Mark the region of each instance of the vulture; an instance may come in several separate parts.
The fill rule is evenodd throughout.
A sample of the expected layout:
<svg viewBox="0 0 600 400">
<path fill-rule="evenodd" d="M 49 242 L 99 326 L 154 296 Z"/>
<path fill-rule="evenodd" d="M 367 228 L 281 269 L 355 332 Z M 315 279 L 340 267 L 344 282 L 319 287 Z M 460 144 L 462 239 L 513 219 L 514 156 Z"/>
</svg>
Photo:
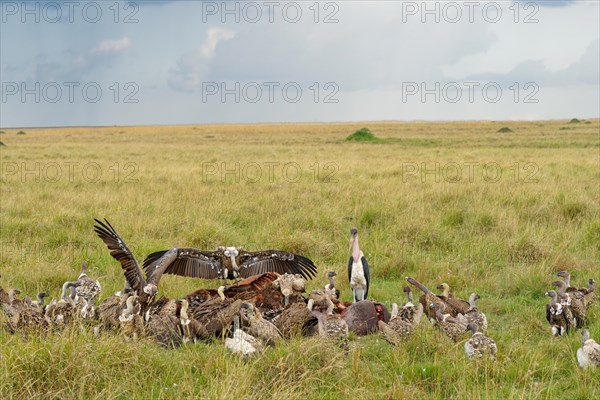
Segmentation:
<svg viewBox="0 0 600 400">
<path fill-rule="evenodd" d="M 264 274 L 256 275 L 234 283 L 226 287 L 223 294 L 226 298 L 235 300 L 239 299 L 248 302 L 252 302 L 262 312 L 280 311 L 285 303 L 285 298 L 280 285 L 281 281 L 277 282 L 281 276 L 277 273 L 273 272 L 268 272 Z M 288 302 L 296 302 L 300 301 L 304 302 L 303 298 L 300 294 L 301 289 L 298 285 L 300 281 L 295 275 L 293 279 L 291 275 L 284 279 L 284 288 L 288 283 L 292 283 L 291 294 L 288 298 Z"/>
<path fill-rule="evenodd" d="M 230 247 L 220 247 L 215 251 L 207 251 L 190 248 L 176 248 L 154 252 L 145 259 L 143 264 L 149 276 L 160 266 L 165 268 L 163 273 L 205 279 L 231 279 L 244 278 L 268 272 L 298 274 L 305 279 L 312 279 L 316 274 L 317 268 L 311 260 L 305 257 L 284 251 L 274 250 L 269 250 L 250 252 L 242 248 Z"/>
<path fill-rule="evenodd" d="M 280 314 L 273 319 L 274 324 L 282 334 L 284 338 L 289 338 L 305 334 L 306 328 L 306 324 L 310 318 L 310 311 L 304 302 L 290 303 Z"/>
<path fill-rule="evenodd" d="M 458 342 L 463 334 L 464 334 L 468 328 L 457 319 L 453 317 L 449 314 L 442 314 L 442 306 L 438 303 L 431 303 L 429 306 L 431 310 L 435 313 L 436 324 L 443 333 L 455 342 Z"/>
<path fill-rule="evenodd" d="M 594 285 L 595 285 L 595 281 L 593 278 L 589 278 L 588 283 L 588 287 L 584 295 L 585 304 L 588 309 L 590 305 L 594 303 L 596 299 L 596 295 Z"/>
<path fill-rule="evenodd" d="M 467 325 L 467 330 L 472 332 L 471 338 L 466 341 L 464 346 L 466 354 L 468 358 L 478 357 L 482 357 L 487 353 L 490 357 L 494 359 L 496 355 L 497 351 L 497 347 L 495 341 L 489 337 L 480 332 L 476 324 L 471 323 Z"/>
<path fill-rule="evenodd" d="M 439 298 L 446 303 L 446 312 L 449 312 L 452 316 L 456 317 L 459 313 L 463 315 L 467 313 L 470 308 L 470 304 L 466 301 L 458 298 L 453 295 L 450 291 L 449 284 L 443 283 L 439 285 L 438 284 L 437 289 L 442 290 L 442 295 L 438 295 Z"/>
<path fill-rule="evenodd" d="M 203 304 L 196 307 L 192 310 L 191 307 L 188 312 L 191 313 L 192 318 L 199 322 L 203 326 L 206 331 L 208 336 L 222 336 L 228 329 L 236 315 L 239 315 L 240 309 L 243 301 L 239 299 L 232 299 L 228 298 L 224 301 L 217 297 L 210 300 Z"/>
<path fill-rule="evenodd" d="M 116 292 L 114 295 L 107 298 L 100 303 L 98 307 L 97 312 L 100 322 L 100 326 L 96 327 L 94 330 L 97 335 L 100 329 L 116 330 L 120 327 L 119 317 L 125 306 L 127 298 L 131 295 L 130 291 L 125 290 Z"/>
<path fill-rule="evenodd" d="M 353 292 L 353 301 L 356 302 L 367 299 L 370 281 L 370 274 L 368 262 L 359 247 L 358 232 L 357 228 L 351 228 L 350 246 L 352 254 L 348 262 L 348 279 Z"/>
<path fill-rule="evenodd" d="M 402 319 L 408 321 L 412 323 L 415 319 L 416 313 L 420 305 L 421 315 L 423 311 L 423 306 L 419 302 L 417 307 L 415 307 L 411 288 L 408 286 L 404 286 L 403 290 L 407 295 L 407 303 L 398 310 L 398 316 Z M 419 319 L 421 317 L 419 314 Z"/>
<path fill-rule="evenodd" d="M 480 298 L 479 294 L 472 293 L 469 298 L 469 302 L 470 306 L 468 310 L 465 314 L 458 314 L 457 319 L 465 325 L 471 324 L 471 323 L 476 325 L 479 331 L 486 332 L 488 327 L 488 323 L 486 315 L 478 310 L 474 301 Z"/>
<path fill-rule="evenodd" d="M 188 304 L 187 300 L 183 299 L 184 300 L 177 300 L 176 304 L 180 305 L 180 322 L 181 328 L 183 335 L 183 342 L 186 343 L 191 341 L 196 343 L 197 339 L 205 339 L 209 337 L 208 332 L 205 327 L 201 325 L 198 321 L 193 318 L 190 318 L 188 314 Z"/>
<path fill-rule="evenodd" d="M 573 295 L 577 298 L 582 300 L 584 305 L 586 309 L 593 303 L 596 298 L 596 294 L 594 292 L 594 284 L 597 282 L 592 278 L 588 279 L 588 287 L 578 289 L 572 286 L 571 285 L 571 274 L 567 271 L 559 271 L 555 275 L 562 277 L 565 285 L 565 292 Z"/>
<path fill-rule="evenodd" d="M 126 308 L 121 313 L 119 317 L 121 332 L 126 339 L 136 340 L 144 333 L 144 325 L 143 320 L 140 314 L 141 307 L 135 295 L 130 295 L 126 301 Z"/>
<path fill-rule="evenodd" d="M 574 329 L 582 328 L 587 322 L 587 308 L 586 310 L 584 295 L 580 292 L 575 290 L 575 291 L 566 292 L 567 287 L 564 281 L 555 281 L 551 283 L 557 287 L 557 294 L 559 298 L 563 298 L 566 303 L 562 303 L 563 306 L 567 306 L 568 310 L 572 313 L 573 319 L 572 325 Z M 569 317 L 568 313 L 566 316 Z"/>
<path fill-rule="evenodd" d="M 317 318 L 318 322 L 318 332 L 321 337 L 328 339 L 342 339 L 348 335 L 349 328 L 345 320 L 339 315 L 333 313 L 334 303 L 330 300 L 328 300 L 328 304 L 327 311 L 324 313 L 312 310 L 312 304 L 309 302 L 308 308 L 312 316 Z"/>
<path fill-rule="evenodd" d="M 184 333 L 182 327 L 182 318 L 184 322 L 190 317 L 186 316 L 186 310 L 184 310 L 184 315 L 177 317 L 177 312 L 180 307 L 175 301 L 162 297 L 155 301 L 148 310 L 145 315 L 146 327 L 146 333 L 160 345 L 166 348 L 175 348 L 181 346 L 184 342 Z"/>
<path fill-rule="evenodd" d="M 442 310 L 446 310 L 446 303 L 437 296 L 432 293 L 429 289 L 422 284 L 411 277 L 406 277 L 406 280 L 411 284 L 419 288 L 424 293 L 419 299 L 419 303 L 423 305 L 424 312 L 427 316 L 432 324 L 435 324 L 435 312 L 430 308 L 430 304 L 440 304 Z M 449 310 L 450 312 L 453 310 Z"/>
<path fill-rule="evenodd" d="M 269 345 L 273 345 L 283 337 L 274 324 L 264 319 L 260 313 L 255 310 L 254 306 L 251 303 L 245 302 L 241 304 L 240 314 L 241 314 L 243 320 L 249 324 L 248 331 L 251 335 L 263 341 Z"/>
<path fill-rule="evenodd" d="M 60 300 L 53 299 L 51 303 L 45 308 L 45 314 L 50 320 L 55 327 L 61 327 L 73 321 L 77 315 L 78 310 L 73 300 L 70 296 L 67 296 L 67 290 L 77 287 L 81 283 L 77 282 L 65 282 L 62 287 L 61 297 Z"/>
<path fill-rule="evenodd" d="M 84 260 L 82 263 L 82 269 L 77 281 L 81 284 L 75 288 L 75 292 L 77 297 L 80 299 L 82 298 L 86 300 L 88 307 L 93 307 L 95 303 L 97 298 L 101 291 L 101 286 L 98 280 L 94 281 L 88 277 L 87 272 L 87 262 Z"/>
<path fill-rule="evenodd" d="M 284 297 L 284 304 L 286 307 L 289 303 L 289 299 L 291 295 L 295 294 L 301 297 L 301 293 L 305 291 L 305 282 L 301 275 L 295 274 L 296 275 L 285 273 L 276 279 L 272 284 L 273 288 L 279 289 Z"/>
<path fill-rule="evenodd" d="M 584 305 L 587 309 L 594 301 L 596 297 L 594 290 L 595 279 L 589 277 L 588 283 L 588 287 L 580 288 L 575 288 L 570 285 L 570 279 L 571 277 L 569 271 L 560 271 L 556 274 L 564 279 L 563 280 L 565 287 L 565 292 L 570 294 L 574 294 L 577 299 L 582 299 Z M 581 296 L 578 294 L 581 293 Z"/>
<path fill-rule="evenodd" d="M 312 291 L 308 298 L 309 308 L 311 309 L 315 308 L 320 311 L 326 310 L 329 305 L 330 300 L 332 302 L 337 301 L 335 290 L 326 288 L 322 289 L 317 289 Z"/>
<path fill-rule="evenodd" d="M 340 293 L 339 289 L 336 288 L 334 284 L 334 277 L 338 274 L 334 271 L 329 271 L 327 275 L 327 276 L 329 283 L 325 285 L 326 286 L 324 288 L 326 292 L 331 291 L 334 295 L 336 299 L 339 299 Z"/>
<path fill-rule="evenodd" d="M 581 368 L 594 367 L 600 366 L 600 345 L 594 340 L 590 338 L 589 330 L 585 329 L 582 329 L 582 347 L 577 350 L 577 359 L 578 363 Z"/>
<path fill-rule="evenodd" d="M 563 278 L 563 282 L 565 283 L 566 291 L 568 292 L 581 291 L 581 289 L 576 288 L 570 285 L 571 274 L 567 271 L 558 271 L 556 275 Z"/>
<path fill-rule="evenodd" d="M 111 251 L 110 255 L 120 263 L 125 275 L 126 281 L 133 291 L 137 296 L 144 312 L 150 303 L 152 303 L 158 291 L 158 285 L 162 275 L 177 255 L 177 249 L 166 252 L 160 260 L 157 260 L 147 272 L 145 278 L 140 267 L 133 254 L 109 222 L 105 219 L 103 222 L 95 218 L 97 225 L 94 226 L 95 231 Z"/>
<path fill-rule="evenodd" d="M 419 302 L 417 306 L 415 314 L 410 315 L 411 319 L 404 320 L 399 314 L 399 309 L 397 304 L 393 302 L 391 316 L 388 323 L 381 320 L 378 321 L 378 326 L 380 331 L 386 340 L 393 346 L 398 346 L 401 342 L 410 338 L 419 322 L 423 312 L 423 307 Z"/>
<path fill-rule="evenodd" d="M 0 300 L 1 306 L 8 318 L 8 328 L 11 333 L 20 332 L 26 337 L 29 333 L 40 334 L 45 334 L 49 328 L 50 320 L 41 309 L 33 305 L 29 305 L 19 300 L 15 299 L 15 295 L 21 292 L 17 289 L 12 289 L 7 293 L 0 287 Z"/>
<path fill-rule="evenodd" d="M 32 302 L 32 305 L 37 307 L 44 311 L 45 308 L 45 304 L 44 306 L 45 300 L 43 300 L 47 297 L 49 297 L 49 294 L 46 292 L 39 292 L 38 294 L 37 292 L 36 300 Z"/>
<path fill-rule="evenodd" d="M 549 296 L 551 298 L 551 302 L 548 304 L 546 304 L 546 318 L 551 326 L 551 331 L 553 336 L 561 336 L 566 334 L 570 329 L 570 327 L 564 312 L 564 308 L 561 304 L 557 302 L 557 295 L 555 291 L 552 290 L 545 293 L 545 296 Z"/>
<path fill-rule="evenodd" d="M 210 335 L 220 336 L 231 324 L 235 315 L 239 314 L 241 302 L 251 302 L 255 304 L 258 311 L 281 313 L 285 300 L 278 283 L 273 285 L 281 276 L 273 271 L 268 273 L 253 276 L 237 282 L 227 287 L 223 286 L 216 290 L 206 289 L 201 289 L 183 297 L 190 303 L 188 312 L 198 321 L 205 326 Z M 286 283 L 292 283 L 291 305 L 300 300 L 304 306 L 304 299 L 298 293 L 299 288 L 297 276 L 290 280 L 284 279 Z"/>
<path fill-rule="evenodd" d="M 265 347 L 259 340 L 240 329 L 239 325 L 240 323 L 239 316 L 234 316 L 233 337 L 225 339 L 225 345 L 232 353 L 244 356 L 250 356 L 263 351 Z"/>
</svg>

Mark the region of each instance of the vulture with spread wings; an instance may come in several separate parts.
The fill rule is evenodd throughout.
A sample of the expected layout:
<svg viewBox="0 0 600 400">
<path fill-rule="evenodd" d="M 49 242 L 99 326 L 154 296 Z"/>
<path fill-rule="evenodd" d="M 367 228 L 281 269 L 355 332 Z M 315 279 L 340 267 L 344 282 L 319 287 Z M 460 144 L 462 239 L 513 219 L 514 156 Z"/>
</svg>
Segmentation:
<svg viewBox="0 0 600 400">
<path fill-rule="evenodd" d="M 96 233 L 103 241 L 111 252 L 111 256 L 117 260 L 121 265 L 127 282 L 143 301 L 149 301 L 155 296 L 158 291 L 158 285 L 161 277 L 165 270 L 176 256 L 176 252 L 172 251 L 166 253 L 154 266 L 152 270 L 147 271 L 146 277 L 144 277 L 142 270 L 133 254 L 109 222 L 105 219 L 103 222 L 95 218 L 96 225 L 94 227 Z"/>
<path fill-rule="evenodd" d="M 298 274 L 307 279 L 312 279 L 316 274 L 317 268 L 311 260 L 305 257 L 291 253 L 277 250 L 269 250 L 250 252 L 241 248 L 231 247 L 220 247 L 215 251 L 206 251 L 189 248 L 176 248 L 169 250 L 160 251 L 150 254 L 144 261 L 143 265 L 146 270 L 147 275 L 151 275 L 159 268 L 163 268 L 162 273 L 206 279 L 231 279 L 244 278 L 268 272 Z"/>
</svg>

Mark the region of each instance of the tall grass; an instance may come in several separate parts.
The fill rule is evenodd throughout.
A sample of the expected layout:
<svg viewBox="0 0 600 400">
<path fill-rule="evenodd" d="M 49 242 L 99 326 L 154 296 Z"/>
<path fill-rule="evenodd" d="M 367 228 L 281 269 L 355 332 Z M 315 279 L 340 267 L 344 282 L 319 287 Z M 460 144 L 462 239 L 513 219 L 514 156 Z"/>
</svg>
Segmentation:
<svg viewBox="0 0 600 400">
<path fill-rule="evenodd" d="M 314 339 L 295 339 L 273 348 L 254 360 L 241 360 L 228 354 L 221 342 L 204 343 L 167 351 L 145 340 L 133 344 L 109 333 L 96 337 L 77 328 L 27 341 L 0 328 L 0 398 L 241 398 L 332 399 L 358 397 L 378 399 L 417 398 L 600 398 L 599 371 L 578 371 L 575 358 L 580 335 L 552 339 L 544 316 L 545 292 L 559 269 L 570 269 L 575 284 L 582 285 L 592 276 L 599 280 L 600 249 L 599 120 L 590 124 L 568 125 L 568 121 L 506 122 L 253 125 L 31 129 L 23 136 L 6 129 L 12 143 L 0 151 L 2 166 L 0 216 L 0 286 L 19 288 L 30 295 L 45 289 L 57 298 L 62 282 L 76 278 L 82 258 L 89 262 L 90 275 L 102 281 L 104 299 L 124 285 L 121 270 L 92 230 L 93 217 L 107 217 L 140 260 L 153 251 L 181 245 L 210 249 L 220 245 L 234 245 L 254 249 L 280 248 L 305 254 L 319 266 L 319 277 L 308 284 L 308 290 L 323 286 L 327 270 L 337 270 L 343 299 L 352 297 L 344 276 L 347 261 L 349 228 L 358 225 L 362 247 L 372 267 L 371 297 L 384 302 L 403 302 L 404 276 L 411 275 L 431 286 L 446 281 L 461 298 L 475 291 L 481 295 L 479 305 L 490 321 L 490 335 L 498 342 L 499 356 L 495 363 L 466 361 L 461 343 L 453 344 L 424 322 L 404 347 L 393 349 L 378 335 L 356 339 L 348 352 Z M 160 281 L 162 294 L 174 298 L 217 283 L 167 276 Z M 382 141 L 357 143 L 344 141 L 349 134 L 366 126 Z M 591 335 L 600 341 L 599 305 L 590 309 Z M 497 134 L 504 125 L 514 132 Z"/>
</svg>

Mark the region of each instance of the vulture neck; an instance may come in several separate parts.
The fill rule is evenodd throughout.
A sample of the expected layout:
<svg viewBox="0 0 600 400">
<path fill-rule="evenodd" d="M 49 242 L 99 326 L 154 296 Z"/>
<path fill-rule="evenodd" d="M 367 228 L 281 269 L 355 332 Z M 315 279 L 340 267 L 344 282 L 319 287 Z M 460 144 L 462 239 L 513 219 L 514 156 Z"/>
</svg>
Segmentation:
<svg viewBox="0 0 600 400">
<path fill-rule="evenodd" d="M 224 289 L 225 291 L 225 286 L 220 286 L 217 290 L 217 292 L 221 300 L 223 301 L 225 300 Z"/>
<path fill-rule="evenodd" d="M 397 303 L 393 303 L 392 306 L 392 310 L 390 319 L 395 318 L 397 317 L 398 313 L 398 307 Z"/>
<path fill-rule="evenodd" d="M 230 258 L 232 269 L 237 272 L 238 270 L 239 272 L 239 266 L 237 265 L 235 257 L 232 255 L 231 254 Z"/>
<path fill-rule="evenodd" d="M 133 296 L 131 296 L 127 298 L 126 303 L 126 308 L 123 314 L 127 315 L 127 316 L 132 314 L 133 312 L 133 303 L 135 299 L 135 297 Z"/>
<path fill-rule="evenodd" d="M 409 290 L 407 293 L 408 303 L 413 303 L 413 298 L 412 291 Z"/>
<path fill-rule="evenodd" d="M 473 309 L 477 308 L 476 307 L 475 300 L 475 295 L 471 295 L 469 299 L 470 308 Z"/>
<path fill-rule="evenodd" d="M 62 287 L 61 298 L 61 300 L 66 300 L 66 294 L 67 288 L 69 288 L 71 284 L 70 282 L 65 282 Z"/>
<path fill-rule="evenodd" d="M 557 287 L 558 296 L 559 295 L 565 294 L 566 290 L 566 286 L 564 281 L 556 281 L 552 283 Z"/>
<path fill-rule="evenodd" d="M 589 331 L 585 330 L 583 330 L 582 333 L 582 345 L 585 345 L 586 343 L 590 338 L 590 336 Z"/>
<path fill-rule="evenodd" d="M 443 291 L 442 296 L 446 298 L 449 296 L 449 287 L 446 285 L 443 286 Z"/>
<path fill-rule="evenodd" d="M 80 274 L 78 278 L 79 279 L 80 279 L 84 276 L 87 276 L 87 263 L 84 261 L 82 264 L 82 269 Z"/>
<path fill-rule="evenodd" d="M 431 294 L 431 292 L 429 289 L 419 282 L 412 278 L 408 277 L 407 280 L 410 283 L 418 287 L 423 293 L 427 294 Z"/>
<path fill-rule="evenodd" d="M 570 273 L 566 273 L 564 277 L 563 276 L 564 284 L 567 286 L 565 287 L 570 287 Z"/>
<path fill-rule="evenodd" d="M 333 276 L 329 276 L 328 278 L 329 282 L 329 289 L 334 289 L 334 281 Z"/>
<path fill-rule="evenodd" d="M 185 299 L 181 304 L 180 318 L 187 321 L 189 318 L 187 312 L 189 304 Z"/>
<path fill-rule="evenodd" d="M 556 293 L 551 293 L 550 296 L 551 300 L 551 304 L 552 306 L 556 306 L 557 302 L 555 301 L 557 301 L 557 297 Z"/>
</svg>

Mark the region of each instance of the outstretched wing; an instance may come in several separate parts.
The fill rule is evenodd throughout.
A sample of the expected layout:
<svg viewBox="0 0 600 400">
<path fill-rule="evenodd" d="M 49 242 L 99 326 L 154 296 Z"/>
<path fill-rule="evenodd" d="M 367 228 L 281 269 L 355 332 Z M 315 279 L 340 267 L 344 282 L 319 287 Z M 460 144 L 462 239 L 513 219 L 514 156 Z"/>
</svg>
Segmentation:
<svg viewBox="0 0 600 400">
<path fill-rule="evenodd" d="M 125 277 L 131 288 L 137 291 L 141 290 L 146 284 L 141 270 L 136 259 L 125 243 L 112 226 L 105 218 L 103 222 L 97 219 L 93 219 L 98 223 L 94 227 L 95 232 L 103 241 L 107 246 L 110 251 L 111 256 L 117 260 L 121 264 Z"/>
<path fill-rule="evenodd" d="M 215 279 L 221 276 L 222 267 L 221 262 L 222 251 L 212 252 L 199 250 L 191 248 L 174 249 L 155 252 L 147 256 L 143 263 L 148 279 L 155 274 L 160 274 L 158 278 L 163 274 L 170 274 L 205 279 Z"/>
<path fill-rule="evenodd" d="M 293 274 L 299 274 L 305 279 L 312 279 L 316 274 L 317 268 L 311 260 L 305 257 L 291 253 L 275 250 L 270 250 L 251 252 L 240 250 L 238 257 L 241 277 L 247 277 L 268 272 L 276 272 L 280 274 L 288 273 Z"/>
</svg>

